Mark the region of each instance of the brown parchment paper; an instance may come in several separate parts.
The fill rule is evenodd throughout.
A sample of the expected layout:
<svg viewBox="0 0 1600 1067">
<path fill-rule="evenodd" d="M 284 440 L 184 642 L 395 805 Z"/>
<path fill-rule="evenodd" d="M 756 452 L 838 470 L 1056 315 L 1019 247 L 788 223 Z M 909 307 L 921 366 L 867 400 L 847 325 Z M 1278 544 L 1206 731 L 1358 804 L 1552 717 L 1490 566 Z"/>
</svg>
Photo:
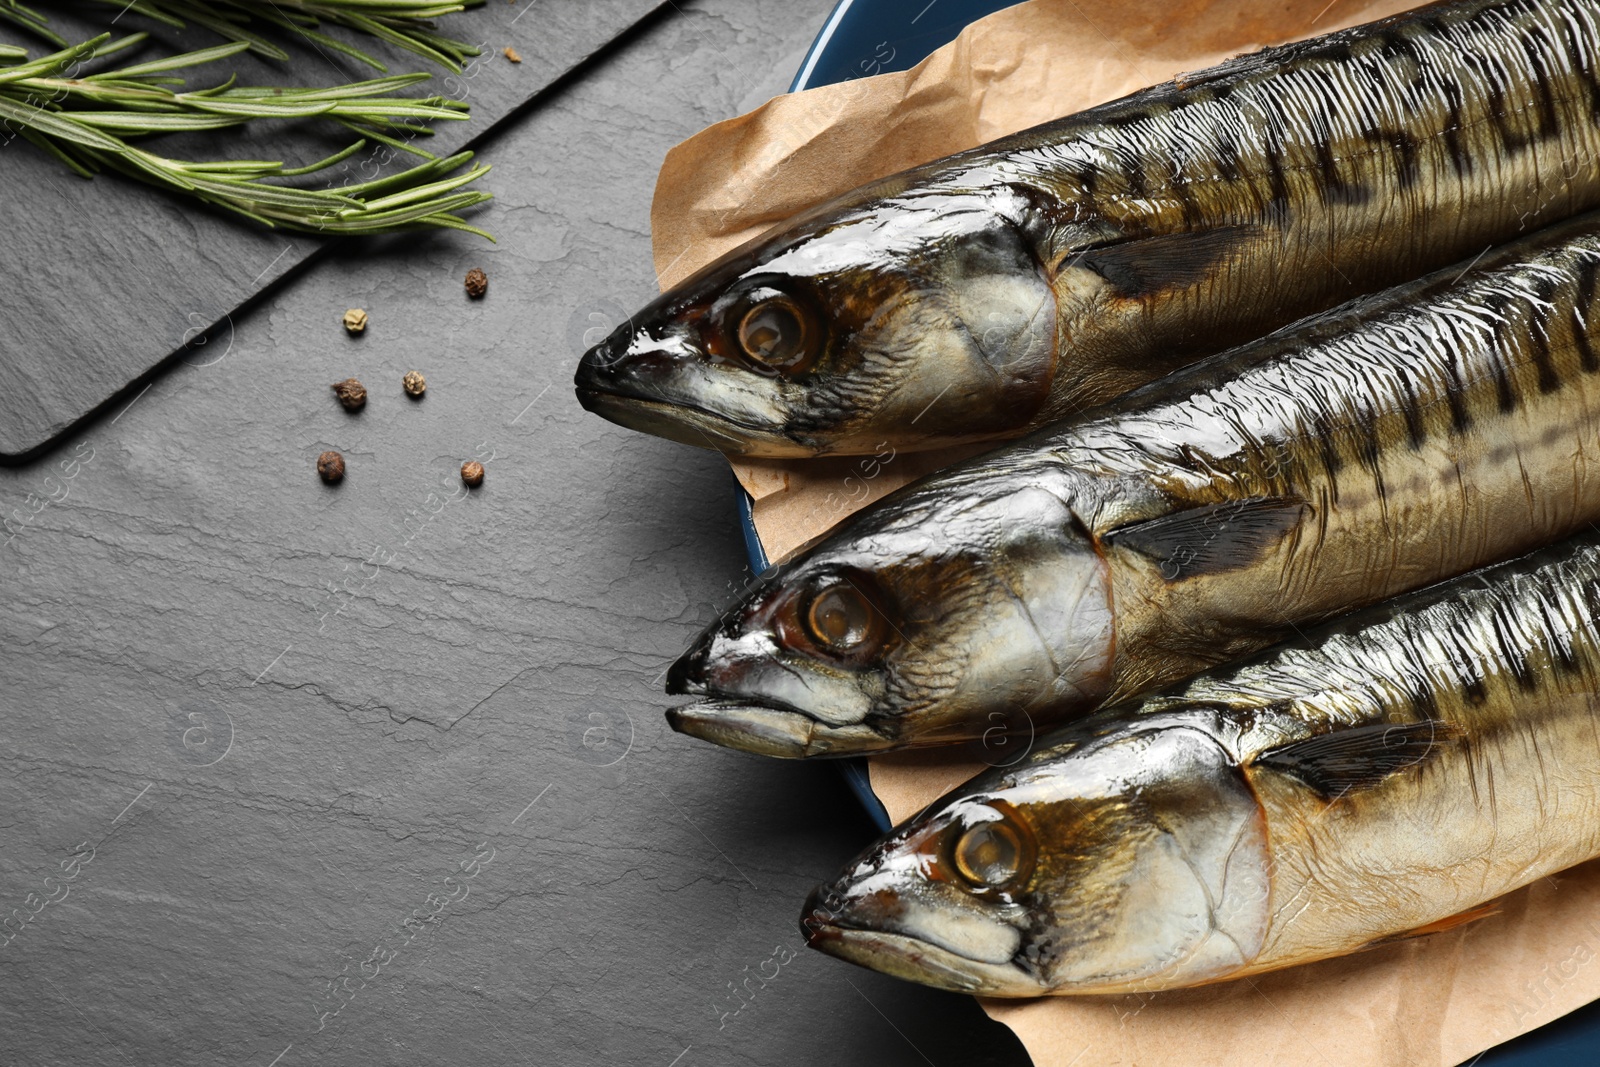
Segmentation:
<svg viewBox="0 0 1600 1067">
<path fill-rule="evenodd" d="M 915 68 L 780 97 L 746 115 L 715 125 L 673 149 L 663 164 L 651 213 L 655 264 L 665 289 L 725 252 L 816 202 L 864 183 L 1260 47 L 1364 22 L 1414 6 L 1405 0 L 1033 0 L 981 20 Z M 1508 896 L 1497 915 L 1442 934 L 1253 979 L 1142 997 L 982 1001 L 985 1011 L 1015 1030 L 1039 1067 L 1150 1067 L 1315 1064 L 1330 1067 L 1450 1067 L 1600 996 L 1600 868 L 1597 861 Z M 857 508 L 976 449 L 932 453 L 733 463 L 736 475 L 753 497 L 755 525 L 770 558 L 780 559 Z M 959 752 L 878 757 L 871 764 L 872 786 L 897 822 L 984 767 Z"/>
</svg>

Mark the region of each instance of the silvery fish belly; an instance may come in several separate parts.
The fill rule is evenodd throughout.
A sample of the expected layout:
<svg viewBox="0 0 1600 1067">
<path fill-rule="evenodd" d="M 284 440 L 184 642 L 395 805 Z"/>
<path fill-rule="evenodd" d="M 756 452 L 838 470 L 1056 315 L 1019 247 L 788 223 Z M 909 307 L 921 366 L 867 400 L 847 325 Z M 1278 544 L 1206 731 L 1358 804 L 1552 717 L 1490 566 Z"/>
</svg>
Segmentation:
<svg viewBox="0 0 1600 1067">
<path fill-rule="evenodd" d="M 928 448 L 1022 434 L 1337 302 L 1404 281 L 1600 204 L 1599 0 L 1475 0 L 1440 4 L 1299 44 L 1268 49 L 878 182 L 826 204 L 734 251 L 650 304 L 582 358 L 576 392 L 585 407 L 625 426 L 729 453 L 778 457 Z"/>
<path fill-rule="evenodd" d="M 1600 216 L 1589 214 L 1430 277 L 1325 314 L 1172 375 L 1077 420 L 920 480 L 858 513 L 754 586 L 668 672 L 668 691 L 706 698 L 667 713 L 675 728 L 717 743 L 778 756 L 841 755 L 954 741 L 1010 737 L 1173 682 L 1291 635 L 1296 627 L 1546 545 L 1600 520 Z"/>
<path fill-rule="evenodd" d="M 1492 899 L 1600 853 L 1600 537 L 1589 536 L 1526 559 L 1466 576 L 1345 620 L 1244 663 L 1062 729 L 1013 767 L 984 772 L 891 832 L 809 900 L 801 924 L 811 946 L 856 963 L 941 988 L 999 996 L 1150 991 L 1209 983 L 1343 954 L 1390 939 L 1442 929 L 1493 913 Z"/>
</svg>

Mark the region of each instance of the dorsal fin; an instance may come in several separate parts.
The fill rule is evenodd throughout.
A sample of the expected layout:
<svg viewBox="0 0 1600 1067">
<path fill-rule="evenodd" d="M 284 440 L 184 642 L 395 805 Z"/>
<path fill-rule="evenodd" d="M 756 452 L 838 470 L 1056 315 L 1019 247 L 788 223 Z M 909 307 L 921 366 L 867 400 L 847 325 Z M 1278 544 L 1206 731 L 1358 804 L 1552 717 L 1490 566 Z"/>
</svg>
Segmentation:
<svg viewBox="0 0 1600 1067">
<path fill-rule="evenodd" d="M 1226 571 L 1252 564 L 1301 519 L 1306 506 L 1300 499 L 1257 497 L 1199 506 L 1121 527 L 1105 535 L 1106 542 L 1133 550 L 1159 563 L 1163 577 L 1170 581 Z"/>
<path fill-rule="evenodd" d="M 1267 767 L 1294 778 L 1329 799 L 1370 788 L 1405 769 L 1422 764 L 1436 754 L 1443 744 L 1462 735 L 1461 728 L 1447 721 L 1431 719 L 1408 724 L 1377 724 L 1340 729 L 1263 752 L 1252 761 L 1252 766 Z"/>
</svg>

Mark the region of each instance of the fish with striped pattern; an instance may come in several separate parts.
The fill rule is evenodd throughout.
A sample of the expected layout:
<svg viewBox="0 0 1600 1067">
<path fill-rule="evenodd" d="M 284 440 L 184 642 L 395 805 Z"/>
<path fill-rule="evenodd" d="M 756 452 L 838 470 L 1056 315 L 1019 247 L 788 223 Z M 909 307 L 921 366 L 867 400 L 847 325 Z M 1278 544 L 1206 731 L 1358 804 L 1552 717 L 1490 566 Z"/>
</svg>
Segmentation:
<svg viewBox="0 0 1600 1067">
<path fill-rule="evenodd" d="M 1600 214 L 1582 216 L 1458 266 L 1328 312 L 1146 386 L 1081 418 L 929 476 L 860 511 L 756 584 L 700 637 L 668 673 L 668 691 L 701 698 L 667 713 L 675 729 L 724 745 L 776 756 L 833 756 L 1017 735 L 1162 686 L 1293 635 L 1296 628 L 1547 544 L 1600 520 Z"/>
<path fill-rule="evenodd" d="M 1453 0 L 1295 44 L 1264 50 L 871 184 L 826 203 L 717 260 L 643 309 L 582 358 L 574 383 L 582 405 L 610 420 L 673 440 L 759 458 L 904 451 L 1018 436 L 1325 307 L 1399 283 L 1600 204 L 1600 0 Z"/>
<path fill-rule="evenodd" d="M 989 771 L 948 794 L 880 840 L 807 902 L 801 926 L 812 947 L 864 966 L 945 989 L 1003 997 L 1155 991 L 1211 983 L 1313 961 L 1488 916 L 1495 898 L 1600 854 L 1600 536 L 1590 534 L 1518 561 L 1480 571 L 1348 618 L 1260 656 L 1062 729 L 1014 767 Z"/>
</svg>

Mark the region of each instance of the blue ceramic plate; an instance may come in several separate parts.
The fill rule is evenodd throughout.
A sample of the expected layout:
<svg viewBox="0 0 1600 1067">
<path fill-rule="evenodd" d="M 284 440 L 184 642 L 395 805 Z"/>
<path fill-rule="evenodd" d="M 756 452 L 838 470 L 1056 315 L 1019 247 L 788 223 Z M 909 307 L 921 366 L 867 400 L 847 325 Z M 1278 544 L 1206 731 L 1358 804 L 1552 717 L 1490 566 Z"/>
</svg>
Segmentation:
<svg viewBox="0 0 1600 1067">
<path fill-rule="evenodd" d="M 1013 4 L 1011 0 L 840 0 L 815 40 L 789 90 L 794 91 L 863 76 L 908 69 L 936 49 L 953 40 L 968 23 Z M 1593 1067 L 1600 1062 L 1600 1005 L 1599 1001 L 1482 1055 L 1470 1067 Z M 868 784 L 864 761 L 843 761 L 839 764 L 852 788 L 882 830 L 890 827 L 888 815 Z M 749 563 L 758 574 L 769 566 L 751 518 L 751 499 L 740 489 L 737 497 Z M 1586 930 L 1574 930 L 1573 960 L 1591 961 L 1600 951 L 1600 938 Z M 1549 995 L 1537 988 L 1518 992 L 1523 1002 L 1531 1007 Z"/>
</svg>

